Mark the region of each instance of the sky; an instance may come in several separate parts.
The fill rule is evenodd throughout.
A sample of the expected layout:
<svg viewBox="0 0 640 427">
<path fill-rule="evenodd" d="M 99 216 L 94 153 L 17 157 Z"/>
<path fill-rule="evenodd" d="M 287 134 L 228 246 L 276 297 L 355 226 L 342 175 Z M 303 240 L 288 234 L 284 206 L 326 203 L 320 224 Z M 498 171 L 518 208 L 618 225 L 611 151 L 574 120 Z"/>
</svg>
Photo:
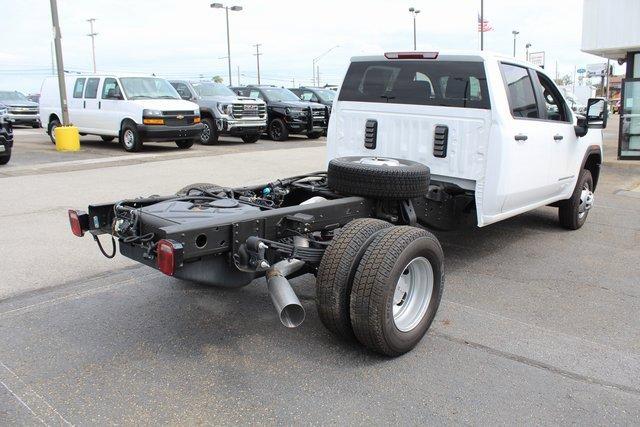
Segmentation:
<svg viewBox="0 0 640 427">
<path fill-rule="evenodd" d="M 477 26 L 480 0 L 234 0 L 224 5 L 244 7 L 240 12 L 229 12 L 233 85 L 238 83 L 238 66 L 241 84 L 256 83 L 255 43 L 261 43 L 260 67 L 262 83 L 289 86 L 312 83 L 312 60 L 338 45 L 319 60 L 321 84 L 339 84 L 352 56 L 378 54 L 390 51 L 412 50 L 413 44 L 413 21 L 408 9 L 412 6 L 421 11 L 417 16 L 417 48 L 426 51 L 479 49 Z M 88 19 L 95 18 L 97 68 L 99 72 L 134 72 L 151 73 L 168 78 L 207 79 L 219 74 L 228 83 L 225 13 L 223 9 L 211 9 L 208 0 L 58 0 L 65 70 L 77 72 L 92 72 L 91 42 Z M 532 43 L 531 51 L 545 51 L 548 71 L 554 76 L 557 62 L 559 75 L 573 74 L 574 68 L 604 61 L 598 57 L 581 52 L 582 0 L 485 0 L 485 18 L 495 30 L 485 33 L 485 50 L 511 55 L 513 48 L 512 30 L 518 30 L 517 57 L 525 58 L 525 43 Z M 3 17 L 0 51 L 0 88 L 37 94 L 44 77 L 52 73 L 52 26 L 49 0 L 0 0 Z"/>
</svg>

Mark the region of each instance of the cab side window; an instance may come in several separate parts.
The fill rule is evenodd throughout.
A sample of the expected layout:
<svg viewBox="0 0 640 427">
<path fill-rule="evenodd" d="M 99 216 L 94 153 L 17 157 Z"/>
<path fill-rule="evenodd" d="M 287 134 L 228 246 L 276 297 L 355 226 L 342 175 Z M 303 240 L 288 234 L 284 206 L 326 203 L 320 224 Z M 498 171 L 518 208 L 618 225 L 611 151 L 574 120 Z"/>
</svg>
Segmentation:
<svg viewBox="0 0 640 427">
<path fill-rule="evenodd" d="M 119 100 L 123 99 L 117 80 L 114 78 L 106 78 L 103 85 L 102 95 L 102 99 Z"/>
<path fill-rule="evenodd" d="M 264 99 L 261 93 L 257 90 L 251 90 L 249 94 L 249 97 L 255 99 L 259 99 L 263 100 Z"/>
<path fill-rule="evenodd" d="M 547 120 L 567 122 L 569 121 L 568 108 L 561 95 L 556 87 L 551 80 L 544 75 L 538 72 L 537 76 L 539 80 L 545 106 L 545 115 Z"/>
<path fill-rule="evenodd" d="M 85 85 L 86 78 L 77 78 L 74 86 L 73 97 L 76 98 L 82 98 Z"/>
<path fill-rule="evenodd" d="M 513 118 L 540 118 L 539 112 L 534 90 L 534 87 L 527 68 L 510 64 L 502 63 L 501 67 L 509 100 L 511 110 Z"/>
<path fill-rule="evenodd" d="M 300 96 L 301 99 L 305 101 L 316 102 L 318 102 L 318 100 L 314 93 L 310 91 L 304 91 Z"/>
<path fill-rule="evenodd" d="M 85 91 L 85 98 L 91 99 L 95 99 L 97 96 L 98 88 L 100 79 L 98 78 L 89 78 L 87 81 Z"/>
</svg>

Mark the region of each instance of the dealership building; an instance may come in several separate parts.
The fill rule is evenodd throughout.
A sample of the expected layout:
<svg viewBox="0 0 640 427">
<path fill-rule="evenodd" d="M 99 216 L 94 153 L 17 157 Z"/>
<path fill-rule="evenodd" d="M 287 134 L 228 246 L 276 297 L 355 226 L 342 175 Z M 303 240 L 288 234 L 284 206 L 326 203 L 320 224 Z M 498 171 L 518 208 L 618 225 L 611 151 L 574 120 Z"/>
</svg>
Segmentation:
<svg viewBox="0 0 640 427">
<path fill-rule="evenodd" d="M 639 23 L 640 15 L 640 0 L 584 0 L 583 9 L 582 51 L 603 57 L 622 64 L 626 63 L 626 73 L 621 84 L 622 89 L 620 114 L 621 114 L 618 148 L 618 158 L 623 159 L 640 159 L 640 27 Z"/>
</svg>

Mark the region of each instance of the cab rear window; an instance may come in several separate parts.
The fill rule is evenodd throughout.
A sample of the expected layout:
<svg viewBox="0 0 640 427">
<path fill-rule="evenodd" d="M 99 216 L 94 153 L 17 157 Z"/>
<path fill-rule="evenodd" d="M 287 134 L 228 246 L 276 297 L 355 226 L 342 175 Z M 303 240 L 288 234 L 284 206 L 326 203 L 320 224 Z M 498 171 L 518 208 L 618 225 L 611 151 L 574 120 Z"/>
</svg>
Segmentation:
<svg viewBox="0 0 640 427">
<path fill-rule="evenodd" d="M 453 61 L 404 61 L 385 61 L 355 62 L 351 63 L 340 91 L 339 100 L 346 101 L 425 105 L 455 107 L 489 109 L 490 105 L 485 72 L 483 62 Z"/>
</svg>

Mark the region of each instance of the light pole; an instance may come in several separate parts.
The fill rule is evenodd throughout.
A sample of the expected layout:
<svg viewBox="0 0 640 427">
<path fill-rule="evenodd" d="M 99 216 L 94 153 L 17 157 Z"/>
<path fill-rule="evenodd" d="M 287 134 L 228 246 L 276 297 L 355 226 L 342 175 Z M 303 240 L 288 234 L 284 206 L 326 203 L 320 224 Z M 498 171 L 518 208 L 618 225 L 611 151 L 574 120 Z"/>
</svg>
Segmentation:
<svg viewBox="0 0 640 427">
<path fill-rule="evenodd" d="M 58 16 L 57 5 L 57 0 L 50 0 L 54 36 L 54 40 L 58 79 L 60 99 L 63 125 L 65 126 L 69 126 L 69 118 L 66 94 L 66 86 L 65 81 L 63 60 L 62 56 L 61 35 Z"/>
<path fill-rule="evenodd" d="M 516 37 L 519 33 L 519 31 L 515 30 L 512 31 L 513 37 L 513 53 L 514 59 L 516 56 Z"/>
<path fill-rule="evenodd" d="M 526 60 L 528 63 L 529 59 L 529 49 L 532 45 L 531 43 L 527 43 L 525 47 L 526 47 Z"/>
<path fill-rule="evenodd" d="M 240 6 L 233 6 L 229 7 L 224 5 L 220 3 L 214 3 L 210 4 L 210 8 L 224 8 L 226 13 L 226 31 L 227 35 L 228 65 L 229 87 L 232 83 L 231 61 L 230 48 L 229 23 L 229 10 L 234 11 L 240 11 L 244 9 Z"/>
<path fill-rule="evenodd" d="M 409 10 L 413 17 L 413 46 L 415 52 L 417 50 L 416 37 L 416 15 L 420 13 L 420 10 L 415 9 L 414 7 L 410 7 Z"/>
<path fill-rule="evenodd" d="M 92 47 L 93 70 L 94 73 L 96 73 L 96 66 L 95 45 L 95 37 L 98 33 L 94 32 L 94 30 L 93 25 L 96 19 L 95 18 L 91 18 L 86 21 L 90 23 L 90 33 L 86 35 L 90 37 L 91 37 Z"/>
<path fill-rule="evenodd" d="M 333 50 L 341 46 L 335 45 L 317 57 L 312 60 L 313 68 L 313 80 L 315 85 L 319 86 L 319 76 L 317 76 L 316 71 L 317 70 L 316 65 L 323 56 L 324 56 Z"/>
</svg>

